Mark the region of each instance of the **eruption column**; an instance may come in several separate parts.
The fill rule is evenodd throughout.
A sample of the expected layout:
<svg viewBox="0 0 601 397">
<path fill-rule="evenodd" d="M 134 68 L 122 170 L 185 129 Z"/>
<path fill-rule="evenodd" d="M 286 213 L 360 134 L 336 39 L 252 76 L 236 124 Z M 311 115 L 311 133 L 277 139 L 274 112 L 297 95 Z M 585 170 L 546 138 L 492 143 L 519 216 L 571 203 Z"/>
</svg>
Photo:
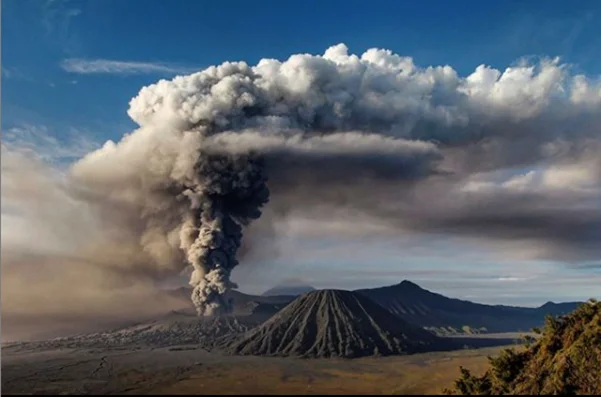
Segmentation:
<svg viewBox="0 0 601 397">
<path fill-rule="evenodd" d="M 471 235 L 505 239 L 524 236 L 543 243 L 554 259 L 567 254 L 563 248 L 577 247 L 565 258 L 600 253 L 596 233 L 598 221 L 597 192 L 589 187 L 597 186 L 601 85 L 581 75 L 573 75 L 557 60 L 543 60 L 535 65 L 514 66 L 503 71 L 482 65 L 465 78 L 448 65 L 420 68 L 410 59 L 383 49 L 370 49 L 361 55 L 350 54 L 344 43 L 328 48 L 323 55 L 294 54 L 286 60 L 262 59 L 255 67 L 242 62 L 227 62 L 145 87 L 131 100 L 128 114 L 140 127 L 117 143 L 109 141 L 102 148 L 83 157 L 72 169 L 74 180 L 104 216 L 116 224 L 108 229 L 122 231 L 127 260 L 121 261 L 135 278 L 141 270 L 153 277 L 181 273 L 184 256 L 194 269 L 190 282 L 194 287 L 193 299 L 200 314 L 209 315 L 228 307 L 224 294 L 234 285 L 229 280 L 240 244 L 242 227 L 258 217 L 269 196 L 265 175 L 269 175 L 275 218 L 288 212 L 345 207 L 396 228 L 419 232 L 452 230 Z M 549 161 L 550 166 L 498 184 L 490 172 L 540 165 Z M 578 187 L 574 202 L 568 192 L 555 195 L 575 169 L 578 181 L 565 186 Z M 579 203 L 564 214 L 555 210 L 569 202 Z M 532 197 L 540 197 L 544 206 L 531 207 Z M 496 203 L 506 203 L 499 212 Z"/>
<path fill-rule="evenodd" d="M 242 234 L 242 227 L 260 216 L 260 207 L 268 201 L 269 192 L 266 185 L 266 181 L 260 161 L 251 155 L 205 154 L 200 153 L 197 165 L 194 184 L 186 189 L 183 195 L 188 197 L 191 203 L 191 212 L 186 215 L 186 219 L 181 229 L 181 243 L 188 260 L 193 267 L 190 283 L 194 288 L 191 297 L 199 315 L 213 315 L 230 311 L 230 306 L 224 293 L 237 286 L 230 280 L 231 272 L 238 263 L 236 253 L 241 244 Z"/>
</svg>

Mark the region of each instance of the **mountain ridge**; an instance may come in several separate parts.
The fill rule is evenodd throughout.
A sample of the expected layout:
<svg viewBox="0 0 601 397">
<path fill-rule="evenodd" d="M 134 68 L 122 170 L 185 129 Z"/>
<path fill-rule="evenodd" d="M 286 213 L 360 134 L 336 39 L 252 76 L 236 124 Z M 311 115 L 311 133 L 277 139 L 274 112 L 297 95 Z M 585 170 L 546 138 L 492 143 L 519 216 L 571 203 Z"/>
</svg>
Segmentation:
<svg viewBox="0 0 601 397">
<path fill-rule="evenodd" d="M 546 304 L 536 308 L 500 305 L 488 305 L 449 297 L 427 290 L 408 280 L 404 280 L 399 284 L 375 288 L 354 290 L 373 300 L 394 314 L 405 320 L 441 334 L 460 333 L 502 332 L 527 331 L 542 324 L 546 315 L 559 315 L 568 313 L 576 308 L 579 303 L 566 303 L 550 305 Z"/>
<path fill-rule="evenodd" d="M 229 353 L 243 355 L 288 356 L 310 358 L 325 358 L 336 357 L 351 358 L 375 355 L 388 355 L 407 354 L 426 351 L 450 349 L 456 347 L 454 341 L 444 340 L 417 326 L 408 323 L 392 314 L 368 298 L 351 291 L 330 289 L 305 293 L 296 299 L 263 324 L 243 334 L 240 339 L 231 341 L 226 348 Z"/>
<path fill-rule="evenodd" d="M 401 319 L 413 323 L 440 335 L 528 331 L 543 324 L 546 315 L 556 316 L 569 313 L 578 306 L 580 302 L 565 302 L 555 303 L 550 301 L 538 307 L 528 307 L 501 305 L 490 305 L 449 297 L 428 290 L 409 280 L 404 280 L 395 284 L 381 287 L 353 290 L 372 300 Z M 233 290 L 228 293 L 234 304 L 234 315 L 245 315 L 260 314 L 266 320 L 294 300 L 296 296 L 256 296 Z M 185 287 L 179 289 L 177 293 L 183 299 L 188 300 L 192 290 Z"/>
</svg>

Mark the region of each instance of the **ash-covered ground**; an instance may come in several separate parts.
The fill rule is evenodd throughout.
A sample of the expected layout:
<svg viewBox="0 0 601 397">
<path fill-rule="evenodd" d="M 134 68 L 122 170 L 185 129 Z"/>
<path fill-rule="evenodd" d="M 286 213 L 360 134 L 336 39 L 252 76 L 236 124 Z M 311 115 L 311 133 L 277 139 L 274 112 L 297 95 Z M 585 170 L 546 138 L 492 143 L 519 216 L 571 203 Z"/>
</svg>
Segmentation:
<svg viewBox="0 0 601 397">
<path fill-rule="evenodd" d="M 2 392 L 6 394 L 41 393 L 64 394 L 181 393 L 250 393 L 243 385 L 251 383 L 253 393 L 306 392 L 307 383 L 317 382 L 311 391 L 388 392 L 373 387 L 393 387 L 401 372 L 410 370 L 426 373 L 431 361 L 443 366 L 462 357 L 481 357 L 488 349 L 473 350 L 469 349 L 513 344 L 520 340 L 518 335 L 485 337 L 441 338 L 425 330 L 407 323 L 361 295 L 348 291 L 325 290 L 308 293 L 296 299 L 272 316 L 256 307 L 244 314 L 207 317 L 199 317 L 189 310 L 171 312 L 152 321 L 132 325 L 115 330 L 42 341 L 5 344 L 2 349 Z M 442 379 L 455 375 L 458 365 L 442 370 Z M 365 373 L 374 373 L 373 377 L 365 377 Z"/>
<path fill-rule="evenodd" d="M 137 347 L 82 349 L 24 350 L 6 346 L 2 350 L 2 394 L 9 394 L 223 394 L 371 394 L 438 393 L 458 376 L 459 365 L 484 369 L 487 364 L 486 356 L 498 354 L 500 347 L 427 353 L 404 356 L 352 359 L 307 359 L 225 355 L 217 351 L 207 351 L 194 344 L 159 348 Z M 508 344 L 507 339 L 498 339 L 497 344 Z"/>
<path fill-rule="evenodd" d="M 153 346 L 152 341 L 160 341 L 172 326 L 154 324 L 156 334 L 139 332 L 137 338 L 123 337 L 122 342 L 102 345 L 101 340 L 92 343 L 92 337 L 68 338 L 68 344 L 58 342 L 28 343 L 15 343 L 2 346 L 2 393 L 7 394 L 265 394 L 290 393 L 294 394 L 437 393 L 457 377 L 459 365 L 485 369 L 488 355 L 497 353 L 501 347 L 483 347 L 515 344 L 521 335 L 507 334 L 492 335 L 488 338 L 453 338 L 457 345 L 482 346 L 483 348 L 379 357 L 374 356 L 355 359 L 329 358 L 305 359 L 290 357 L 272 357 L 245 355 L 233 355 L 225 352 L 213 343 L 176 344 L 171 340 L 172 346 Z M 191 321 L 184 329 L 203 330 L 204 326 L 193 327 Z M 228 338 L 242 338 L 243 334 L 230 334 Z M 122 330 L 113 335 L 128 335 Z"/>
</svg>

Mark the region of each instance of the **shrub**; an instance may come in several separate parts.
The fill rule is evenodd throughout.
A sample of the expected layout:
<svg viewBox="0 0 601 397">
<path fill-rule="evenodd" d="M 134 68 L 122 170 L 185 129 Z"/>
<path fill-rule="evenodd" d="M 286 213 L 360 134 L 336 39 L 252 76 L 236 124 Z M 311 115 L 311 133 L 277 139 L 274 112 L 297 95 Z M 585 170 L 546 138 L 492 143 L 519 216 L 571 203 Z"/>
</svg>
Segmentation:
<svg viewBox="0 0 601 397">
<path fill-rule="evenodd" d="M 548 317 L 538 340 L 530 340 L 525 350 L 506 349 L 498 357 L 489 358 L 490 368 L 481 376 L 474 376 L 468 369 L 460 368 L 461 375 L 454 383 L 453 388 L 445 390 L 445 394 L 473 395 L 532 394 L 601 394 L 601 304 L 595 300 L 590 300 L 568 315 L 556 318 Z"/>
</svg>

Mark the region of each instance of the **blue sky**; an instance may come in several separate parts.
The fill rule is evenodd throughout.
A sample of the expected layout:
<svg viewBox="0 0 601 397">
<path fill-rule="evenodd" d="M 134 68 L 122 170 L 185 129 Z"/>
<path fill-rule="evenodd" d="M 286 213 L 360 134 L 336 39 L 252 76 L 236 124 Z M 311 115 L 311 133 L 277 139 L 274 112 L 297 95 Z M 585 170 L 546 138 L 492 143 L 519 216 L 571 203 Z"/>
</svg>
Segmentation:
<svg viewBox="0 0 601 397">
<path fill-rule="evenodd" d="M 530 1 L 464 2 L 364 1 L 247 2 L 243 1 L 218 2 L 171 0 L 102 0 L 92 1 L 40 0 L 3 0 L 2 5 L 2 131 L 13 131 L 12 140 L 33 129 L 53 137 L 59 145 L 69 146 L 74 137 L 85 135 L 87 144 L 117 139 L 136 126 L 126 114 L 129 101 L 144 86 L 165 78 L 229 60 L 244 60 L 253 65 L 262 58 L 285 58 L 294 53 L 322 53 L 329 46 L 343 42 L 356 54 L 373 47 L 385 48 L 402 55 L 412 56 L 419 66 L 451 64 L 461 75 L 470 74 L 480 63 L 503 69 L 522 57 L 557 56 L 587 75 L 601 76 L 601 1 Z M 331 258 L 312 242 L 297 243 L 282 252 L 292 256 L 301 248 L 314 254 L 302 257 L 304 261 L 285 266 L 278 262 L 262 268 L 255 266 L 240 270 L 239 279 L 244 279 L 247 291 L 255 292 L 268 287 L 263 281 L 266 273 L 271 281 L 293 276 L 317 283 L 325 279 L 328 285 L 346 288 L 389 284 L 409 278 L 435 290 L 479 301 L 534 304 L 549 300 L 583 299 L 593 293 L 594 286 L 585 282 L 592 274 L 582 270 L 570 271 L 556 264 L 504 264 L 492 259 L 463 258 L 458 266 L 451 257 L 459 248 L 429 239 L 434 254 L 405 256 L 401 267 L 398 259 L 402 252 L 372 247 L 366 257 Z M 541 279 L 541 287 L 554 280 L 575 278 L 567 287 L 554 286 L 548 298 L 541 289 L 525 294 L 517 279 L 527 279 L 530 273 Z M 340 277 L 340 272 L 325 277 L 315 277 L 331 267 L 356 275 L 350 281 Z M 371 275 L 358 272 L 368 259 L 377 263 Z M 492 290 L 486 279 L 500 280 Z M 454 271 L 451 276 L 440 270 L 450 268 Z M 342 247 L 349 242 L 327 242 Z"/>
<path fill-rule="evenodd" d="M 467 74 L 482 62 L 501 69 L 524 56 L 559 56 L 590 74 L 601 73 L 601 34 L 599 24 L 601 5 L 596 1 L 544 1 L 454 2 L 436 1 L 427 3 L 403 1 L 310 1 L 299 3 L 273 1 L 251 2 L 242 1 L 218 2 L 200 1 L 126 0 L 78 1 L 53 0 L 9 0 L 2 2 L 2 78 L 3 128 L 25 122 L 42 123 L 57 130 L 73 126 L 91 131 L 102 137 L 117 138 L 134 125 L 126 115 L 128 102 L 142 87 L 170 74 L 160 72 L 123 75 L 118 73 L 82 75 L 65 71 L 60 64 L 68 58 L 95 59 L 169 64 L 175 69 L 195 69 L 229 60 L 244 60 L 253 64 L 263 57 L 285 58 L 299 52 L 321 53 L 330 45 L 343 42 L 356 54 L 372 47 L 388 48 L 400 54 L 413 56 L 418 65 L 451 64 L 460 74 Z"/>
</svg>

